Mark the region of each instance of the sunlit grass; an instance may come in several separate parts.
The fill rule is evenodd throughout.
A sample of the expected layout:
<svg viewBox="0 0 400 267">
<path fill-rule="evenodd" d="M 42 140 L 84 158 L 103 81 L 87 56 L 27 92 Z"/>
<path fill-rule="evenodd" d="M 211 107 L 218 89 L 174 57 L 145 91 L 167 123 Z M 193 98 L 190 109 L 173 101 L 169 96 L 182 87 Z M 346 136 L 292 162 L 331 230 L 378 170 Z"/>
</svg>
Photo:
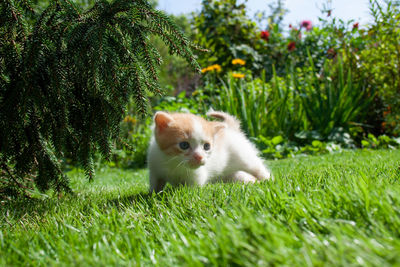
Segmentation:
<svg viewBox="0 0 400 267">
<path fill-rule="evenodd" d="M 88 183 L 81 172 L 73 171 L 69 172 L 76 194 L 61 198 L 49 197 L 34 201 L 1 204 L 0 265 L 107 265 L 199 266 L 203 265 L 218 266 L 244 265 L 248 266 L 277 265 L 295 266 L 318 265 L 342 266 L 357 265 L 387 266 L 400 264 L 400 168 L 400 150 L 388 151 L 361 151 L 315 157 L 298 158 L 268 162 L 277 181 L 252 185 L 234 184 L 215 184 L 200 188 L 179 187 L 175 189 L 169 188 L 162 194 L 149 196 L 147 192 L 147 170 L 135 171 L 105 168 L 98 170 L 94 183 Z"/>
</svg>

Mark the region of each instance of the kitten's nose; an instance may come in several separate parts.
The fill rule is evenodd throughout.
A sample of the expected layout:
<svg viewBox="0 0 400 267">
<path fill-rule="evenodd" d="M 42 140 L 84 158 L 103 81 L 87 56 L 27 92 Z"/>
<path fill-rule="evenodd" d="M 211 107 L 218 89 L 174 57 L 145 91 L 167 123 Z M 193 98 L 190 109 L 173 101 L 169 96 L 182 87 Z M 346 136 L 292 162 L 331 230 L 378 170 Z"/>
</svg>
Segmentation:
<svg viewBox="0 0 400 267">
<path fill-rule="evenodd" d="M 199 163 L 202 163 L 203 158 L 204 157 L 199 154 L 194 154 L 193 156 L 195 160 Z"/>
</svg>

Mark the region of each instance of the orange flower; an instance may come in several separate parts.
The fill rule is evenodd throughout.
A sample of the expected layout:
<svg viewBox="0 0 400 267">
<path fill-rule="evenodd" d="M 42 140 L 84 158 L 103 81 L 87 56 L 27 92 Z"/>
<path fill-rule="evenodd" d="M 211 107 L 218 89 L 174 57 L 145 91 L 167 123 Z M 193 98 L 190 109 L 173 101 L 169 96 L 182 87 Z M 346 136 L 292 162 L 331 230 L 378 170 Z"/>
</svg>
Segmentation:
<svg viewBox="0 0 400 267">
<path fill-rule="evenodd" d="M 245 75 L 241 73 L 234 73 L 231 75 L 235 78 L 236 78 L 240 79 L 245 77 Z"/>
<path fill-rule="evenodd" d="M 128 115 L 129 116 L 126 116 L 123 120 L 124 122 L 134 124 L 138 121 L 133 117 Z"/>
<path fill-rule="evenodd" d="M 220 65 L 219 64 L 215 64 L 211 66 L 214 68 L 212 69 L 218 72 L 220 72 L 222 69 Z"/>
<path fill-rule="evenodd" d="M 391 113 L 391 108 L 392 107 L 388 106 L 387 111 L 386 109 L 383 113 L 384 118 L 385 117 L 389 114 Z"/>
<path fill-rule="evenodd" d="M 237 58 L 238 59 L 233 59 L 232 62 L 233 65 L 245 65 L 246 62 L 244 60 Z"/>
<path fill-rule="evenodd" d="M 211 71 L 215 71 L 220 72 L 222 69 L 220 65 L 219 64 L 215 64 L 213 65 L 212 65 L 202 69 L 201 72 L 204 73 Z"/>
</svg>

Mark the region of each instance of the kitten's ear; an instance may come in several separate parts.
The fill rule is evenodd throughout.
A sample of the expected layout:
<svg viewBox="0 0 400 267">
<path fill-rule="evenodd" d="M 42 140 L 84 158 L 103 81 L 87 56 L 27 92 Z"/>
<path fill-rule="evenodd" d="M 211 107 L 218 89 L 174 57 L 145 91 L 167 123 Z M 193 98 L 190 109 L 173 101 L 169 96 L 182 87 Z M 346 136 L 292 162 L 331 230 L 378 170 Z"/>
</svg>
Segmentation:
<svg viewBox="0 0 400 267">
<path fill-rule="evenodd" d="M 169 125 L 173 120 L 173 119 L 169 114 L 165 112 L 159 111 L 158 113 L 157 111 L 154 117 L 154 119 L 156 126 L 156 128 L 161 131 L 168 127 Z"/>
<path fill-rule="evenodd" d="M 213 122 L 214 134 L 215 134 L 222 129 L 227 128 L 227 124 L 222 122 Z"/>
</svg>

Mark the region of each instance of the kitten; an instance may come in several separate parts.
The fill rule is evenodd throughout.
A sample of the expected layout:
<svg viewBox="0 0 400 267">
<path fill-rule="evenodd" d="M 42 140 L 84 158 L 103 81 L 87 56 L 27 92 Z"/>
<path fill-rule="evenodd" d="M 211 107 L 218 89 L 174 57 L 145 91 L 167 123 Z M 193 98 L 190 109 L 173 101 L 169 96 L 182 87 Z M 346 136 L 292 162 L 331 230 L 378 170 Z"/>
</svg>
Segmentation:
<svg viewBox="0 0 400 267">
<path fill-rule="evenodd" d="M 208 121 L 194 114 L 157 112 L 154 117 L 154 136 L 150 143 L 148 154 L 148 162 L 150 181 L 150 192 L 160 192 L 167 182 L 174 186 L 181 184 L 196 185 L 203 185 L 210 182 L 221 181 L 226 182 L 230 181 L 253 182 L 271 179 L 271 174 L 265 167 L 262 160 L 257 156 L 258 152 L 252 143 L 248 140 L 240 129 L 240 123 L 232 116 L 226 113 L 213 111 L 206 115 L 223 120 L 221 121 Z"/>
</svg>

